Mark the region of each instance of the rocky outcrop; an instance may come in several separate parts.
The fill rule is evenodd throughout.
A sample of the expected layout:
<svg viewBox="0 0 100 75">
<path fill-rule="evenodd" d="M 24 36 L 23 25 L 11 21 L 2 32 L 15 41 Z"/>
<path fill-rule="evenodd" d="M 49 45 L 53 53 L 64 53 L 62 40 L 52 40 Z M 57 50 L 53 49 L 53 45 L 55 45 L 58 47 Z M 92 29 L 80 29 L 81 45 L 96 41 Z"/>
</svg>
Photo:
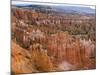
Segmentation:
<svg viewBox="0 0 100 75">
<path fill-rule="evenodd" d="M 87 22 L 84 18 L 84 21 L 81 17 L 86 18 L 82 16 L 80 17 L 75 15 L 71 16 L 60 16 L 62 15 L 57 16 L 57 15 L 52 13 L 51 15 L 41 13 L 41 12 L 32 11 L 27 9 L 19 8 L 12 8 L 12 29 L 11 27 L 12 33 L 12 53 L 11 51 L 12 57 L 12 72 L 16 74 L 23 73 L 43 72 L 56 71 L 62 71 L 86 69 L 94 69 L 96 66 L 96 53 L 95 38 L 93 34 L 95 34 L 95 26 L 93 22 L 93 24 L 92 24 L 92 20 L 94 21 L 94 19 L 93 19 L 88 18 Z M 91 35 L 90 34 L 91 31 Z"/>
<path fill-rule="evenodd" d="M 43 46 L 39 44 L 37 44 L 30 46 L 30 47 L 32 58 L 32 60 L 34 64 L 39 72 L 44 72 L 55 71 L 55 69 L 54 65 L 50 59 L 50 58 L 47 54 L 47 50 L 45 50 L 41 47 Z"/>
<path fill-rule="evenodd" d="M 22 48 L 14 42 L 12 40 L 12 51 L 11 55 L 12 57 L 11 61 L 12 65 L 12 72 L 17 73 L 17 74 L 20 73 L 28 73 L 37 72 L 37 71 L 33 65 L 32 64 L 31 56 L 29 52 L 26 50 Z"/>
<path fill-rule="evenodd" d="M 87 60 L 88 62 L 88 64 L 96 65 L 92 63 L 96 61 L 92 61 L 92 57 L 91 59 L 92 56 L 94 60 L 95 58 L 95 48 L 93 43 L 89 41 L 83 40 L 78 39 L 80 38 L 75 39 L 73 38 L 67 33 L 61 32 L 63 33 L 59 33 L 51 36 L 48 43 L 48 55 L 49 55 L 55 60 L 56 60 L 57 63 L 62 63 L 62 61 L 65 61 L 73 65 L 74 65 L 74 69 L 76 69 L 85 68 L 86 66 L 87 61 L 86 63 Z M 88 69 L 90 67 L 88 66 L 87 66 Z M 81 42 L 84 41 L 86 42 Z M 95 66 L 94 67 L 95 69 Z"/>
</svg>

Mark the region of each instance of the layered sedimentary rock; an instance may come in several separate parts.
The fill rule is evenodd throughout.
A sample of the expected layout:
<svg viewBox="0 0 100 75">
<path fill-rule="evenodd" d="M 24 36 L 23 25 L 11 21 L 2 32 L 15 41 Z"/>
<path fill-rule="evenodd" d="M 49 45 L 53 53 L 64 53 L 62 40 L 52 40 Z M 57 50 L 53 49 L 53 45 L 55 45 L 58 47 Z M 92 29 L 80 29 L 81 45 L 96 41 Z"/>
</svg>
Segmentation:
<svg viewBox="0 0 100 75">
<path fill-rule="evenodd" d="M 96 56 L 95 55 L 96 51 L 95 46 L 95 37 L 90 35 L 95 34 L 92 29 L 96 30 L 95 29 L 95 25 L 93 25 L 94 20 L 93 18 L 91 22 L 91 17 L 82 16 L 81 17 L 76 15 L 70 16 L 60 16 L 62 15 L 57 16 L 57 15 L 52 13 L 52 14 L 43 13 L 21 8 L 12 8 L 12 72 L 17 73 L 15 74 L 22 73 L 26 73 L 41 72 L 58 71 L 62 71 L 66 70 L 66 71 L 70 70 L 87 69 L 94 69 L 95 67 L 96 59 L 95 61 Z M 91 29 L 89 32 L 89 28 Z M 91 33 L 91 34 L 89 33 L 90 31 Z M 91 25 L 88 24 L 93 24 Z"/>
<path fill-rule="evenodd" d="M 31 59 L 30 61 L 31 57 L 30 53 L 26 50 L 22 48 L 14 42 L 12 42 L 12 54 L 11 52 L 12 56 L 11 62 L 12 64 L 11 63 L 12 67 L 12 72 L 17 73 L 28 73 L 37 72 L 37 71 L 33 65 L 32 66 L 32 62 Z"/>
<path fill-rule="evenodd" d="M 62 32 L 63 33 L 60 33 L 53 35 L 50 37 L 52 39 L 49 39 L 48 48 L 48 55 L 49 55 L 57 61 L 57 63 L 62 63 L 62 61 L 66 62 L 65 61 L 75 66 L 72 66 L 77 69 L 83 68 L 84 67 L 85 69 L 86 63 L 89 64 L 95 65 L 94 62 L 96 61 L 92 61 L 91 56 L 94 58 L 95 57 L 94 53 L 95 55 L 95 48 L 93 43 L 89 43 L 91 42 L 89 41 L 82 40 L 85 41 L 86 44 L 84 46 L 83 42 L 80 41 L 83 41 L 78 39 L 80 38 L 74 39 L 71 37 L 66 33 Z M 89 66 L 86 67 L 89 68 Z M 89 62 L 86 62 L 87 61 Z"/>
</svg>

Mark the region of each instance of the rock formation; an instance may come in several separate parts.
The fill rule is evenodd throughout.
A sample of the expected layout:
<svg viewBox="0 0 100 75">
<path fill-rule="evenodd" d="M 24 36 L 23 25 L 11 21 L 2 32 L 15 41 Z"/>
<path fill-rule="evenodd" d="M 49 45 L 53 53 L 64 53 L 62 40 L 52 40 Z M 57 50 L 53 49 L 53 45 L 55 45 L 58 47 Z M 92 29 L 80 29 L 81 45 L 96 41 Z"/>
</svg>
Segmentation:
<svg viewBox="0 0 100 75">
<path fill-rule="evenodd" d="M 80 15 L 76 14 L 72 15 L 72 14 L 63 16 L 59 14 L 56 14 L 52 12 L 51 14 L 40 12 L 38 10 L 38 12 L 23 8 L 13 7 L 12 8 L 12 13 L 11 15 L 12 19 L 11 26 L 12 34 L 11 32 L 12 40 L 12 44 L 11 49 L 12 47 L 11 54 L 12 72 L 13 73 L 17 74 L 26 73 L 45 72 L 54 71 L 63 71 L 74 70 L 91 69 L 95 69 L 96 67 L 96 47 L 95 42 L 96 44 L 95 35 L 95 20 L 93 17 L 93 16 Z"/>
</svg>

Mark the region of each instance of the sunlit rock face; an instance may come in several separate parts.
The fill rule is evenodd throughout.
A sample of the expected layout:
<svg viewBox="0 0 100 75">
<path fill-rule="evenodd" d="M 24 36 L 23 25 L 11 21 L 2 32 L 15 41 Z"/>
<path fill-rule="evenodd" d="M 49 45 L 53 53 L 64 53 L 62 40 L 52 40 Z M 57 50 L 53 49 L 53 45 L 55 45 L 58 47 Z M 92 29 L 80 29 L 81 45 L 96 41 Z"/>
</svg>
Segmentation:
<svg viewBox="0 0 100 75">
<path fill-rule="evenodd" d="M 96 65 L 96 47 L 95 43 L 96 43 L 94 35 L 95 35 L 95 32 L 92 30 L 95 30 L 95 21 L 93 17 L 91 20 L 91 16 L 89 17 L 78 15 L 74 15 L 70 14 L 69 16 L 67 15 L 63 15 L 63 16 L 59 14 L 54 14 L 52 11 L 52 14 L 44 13 L 33 11 L 27 9 L 19 8 L 12 8 L 12 16 L 11 14 L 12 20 L 12 29 L 11 27 L 12 33 L 12 42 L 11 47 L 12 49 L 11 54 L 12 72 L 16 74 L 27 73 L 45 72 L 62 71 L 80 70 L 85 69 L 95 69 Z M 90 27 L 91 29 L 91 30 L 89 29 Z"/>
<path fill-rule="evenodd" d="M 52 59 L 53 59 L 58 63 L 56 64 L 60 63 L 60 64 L 64 61 L 65 61 L 73 65 L 74 69 L 78 69 L 83 67 L 84 65 L 85 67 L 87 62 L 85 61 L 89 61 L 88 65 L 89 64 L 93 64 L 95 63 L 92 63 L 96 61 L 89 62 L 91 61 L 90 57 L 93 56 L 91 57 L 95 57 L 95 49 L 94 44 L 89 41 L 77 39 L 73 39 L 68 33 L 61 33 L 53 35 L 52 35 L 49 40 L 48 45 L 48 55 L 52 57 Z M 85 43 L 86 41 L 87 44 L 87 45 L 82 44 Z M 83 42 L 81 41 L 85 41 L 85 42 Z M 89 66 L 86 67 L 89 68 Z"/>
<path fill-rule="evenodd" d="M 12 60 L 11 64 L 12 62 L 12 72 L 17 73 L 28 73 L 37 72 L 37 71 L 33 65 L 32 66 L 32 62 L 31 59 L 30 61 L 31 57 L 30 53 L 26 50 L 22 48 L 14 42 L 12 42 L 12 57 L 11 62 Z"/>
</svg>

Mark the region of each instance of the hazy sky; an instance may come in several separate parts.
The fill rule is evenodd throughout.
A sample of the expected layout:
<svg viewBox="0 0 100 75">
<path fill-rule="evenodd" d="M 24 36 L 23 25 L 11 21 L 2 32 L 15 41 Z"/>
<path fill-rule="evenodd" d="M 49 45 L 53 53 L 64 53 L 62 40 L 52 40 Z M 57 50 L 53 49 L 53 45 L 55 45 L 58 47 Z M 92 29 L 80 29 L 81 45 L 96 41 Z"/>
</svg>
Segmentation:
<svg viewBox="0 0 100 75">
<path fill-rule="evenodd" d="M 94 0 L 16 0 L 19 1 L 36 1 L 47 2 L 51 2 L 64 3 L 68 3 L 81 4 L 91 5 L 95 5 L 96 3 L 96 1 Z"/>
<path fill-rule="evenodd" d="M 18 1 L 14 1 L 14 0 L 12 2 L 13 5 L 18 4 L 33 4 L 46 5 L 58 5 L 60 4 L 56 4 L 52 3 L 54 4 L 50 3 L 42 3 L 44 2 L 41 3 L 37 2 L 39 3 L 35 2 L 26 2 L 29 0 L 22 2 L 22 0 L 20 1 L 16 0 Z M 88 5 L 84 4 L 86 5 L 76 5 L 78 6 L 87 7 L 91 7 L 89 8 L 95 9 L 95 6 Z M 77 6 L 75 5 L 71 5 L 75 3 L 73 3 L 71 4 L 61 4 L 59 5 L 70 6 Z M 32 0 L 34 1 L 36 0 Z M 57 3 L 58 3 L 58 2 L 57 1 Z M 63 2 L 62 1 L 62 3 L 63 3 Z"/>
</svg>

